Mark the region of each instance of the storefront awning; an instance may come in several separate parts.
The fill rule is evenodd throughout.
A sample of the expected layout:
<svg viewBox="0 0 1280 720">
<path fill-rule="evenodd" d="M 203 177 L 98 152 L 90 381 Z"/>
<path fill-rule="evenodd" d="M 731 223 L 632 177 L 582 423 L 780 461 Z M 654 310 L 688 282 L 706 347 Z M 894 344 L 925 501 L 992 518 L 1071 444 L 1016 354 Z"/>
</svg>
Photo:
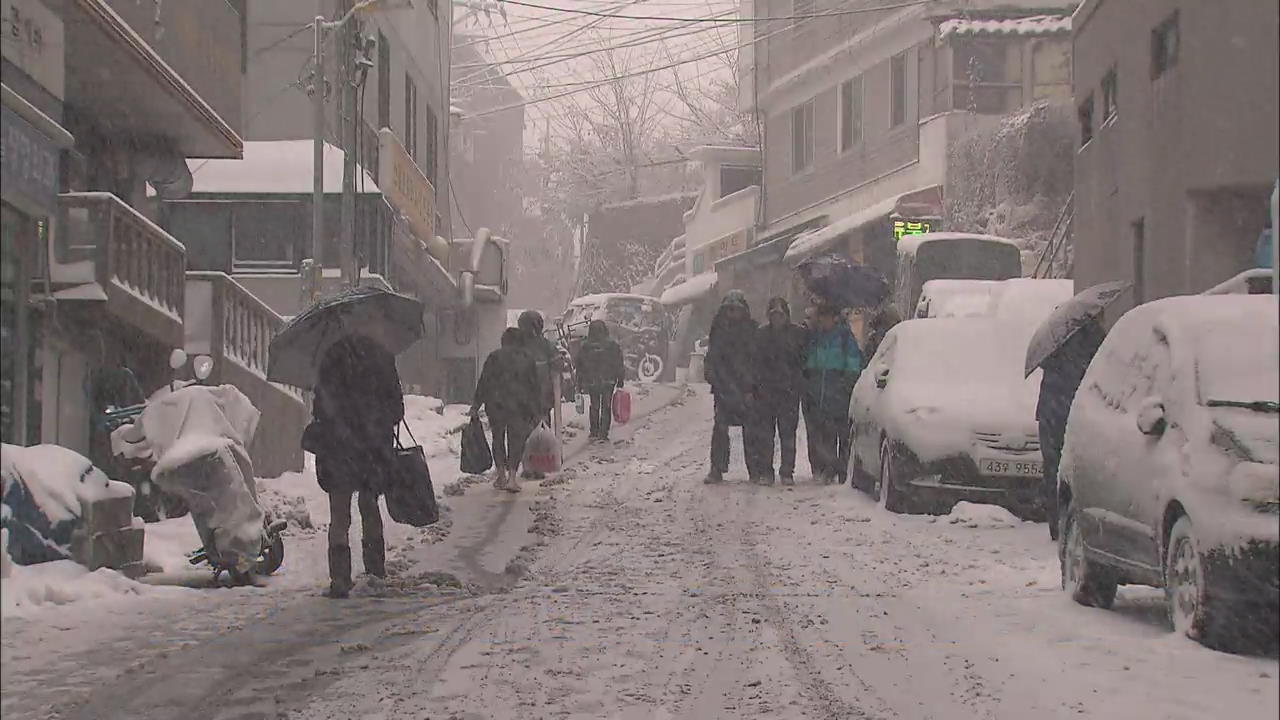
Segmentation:
<svg viewBox="0 0 1280 720">
<path fill-rule="evenodd" d="M 694 302 L 706 296 L 715 289 L 718 279 L 717 272 L 708 272 L 697 275 L 682 283 L 671 287 L 664 291 L 660 298 L 660 302 L 666 307 L 676 307 Z"/>
<path fill-rule="evenodd" d="M 804 260 L 819 254 L 833 246 L 845 234 L 887 216 L 893 212 L 898 202 L 898 197 L 892 197 L 843 218 L 826 226 L 803 234 L 791 244 L 784 256 L 784 261 L 795 266 Z"/>
</svg>

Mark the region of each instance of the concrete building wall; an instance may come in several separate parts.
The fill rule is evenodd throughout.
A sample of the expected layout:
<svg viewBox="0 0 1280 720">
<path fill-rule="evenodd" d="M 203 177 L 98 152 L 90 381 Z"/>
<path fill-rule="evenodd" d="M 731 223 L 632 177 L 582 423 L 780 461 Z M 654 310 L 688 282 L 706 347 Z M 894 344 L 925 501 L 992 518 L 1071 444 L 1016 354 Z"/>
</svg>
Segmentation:
<svg viewBox="0 0 1280 720">
<path fill-rule="evenodd" d="M 1075 277 L 1079 288 L 1110 279 L 1134 280 L 1137 302 L 1174 294 L 1200 292 L 1252 265 L 1253 247 L 1263 226 L 1268 196 L 1277 176 L 1277 45 L 1278 5 L 1273 2 L 1202 3 L 1197 0 L 1087 0 L 1075 14 L 1073 32 L 1073 83 L 1077 108 L 1093 98 L 1092 138 L 1080 146 L 1075 164 Z M 1176 15 L 1178 28 L 1177 59 L 1161 74 L 1154 78 L 1152 54 L 1153 30 Z M 1114 68 L 1117 80 L 1116 114 L 1109 119 L 1104 105 L 1103 77 Z"/>
</svg>

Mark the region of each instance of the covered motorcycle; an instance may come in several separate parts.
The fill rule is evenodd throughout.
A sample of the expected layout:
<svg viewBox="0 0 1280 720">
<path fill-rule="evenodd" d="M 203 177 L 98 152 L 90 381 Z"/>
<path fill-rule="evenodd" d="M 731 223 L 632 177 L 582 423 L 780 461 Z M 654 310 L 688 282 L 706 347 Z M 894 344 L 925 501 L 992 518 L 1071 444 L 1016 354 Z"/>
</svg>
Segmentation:
<svg viewBox="0 0 1280 720">
<path fill-rule="evenodd" d="M 255 433 L 261 415 L 245 395 L 232 385 L 213 386 L 190 385 L 152 399 L 132 426 L 125 426 L 112 433 L 113 452 L 132 458 L 148 458 L 154 463 L 150 476 L 161 489 L 185 499 L 211 564 L 216 568 L 224 568 L 243 574 L 256 570 L 264 543 L 264 514 L 257 500 L 253 469 L 247 450 Z"/>
</svg>

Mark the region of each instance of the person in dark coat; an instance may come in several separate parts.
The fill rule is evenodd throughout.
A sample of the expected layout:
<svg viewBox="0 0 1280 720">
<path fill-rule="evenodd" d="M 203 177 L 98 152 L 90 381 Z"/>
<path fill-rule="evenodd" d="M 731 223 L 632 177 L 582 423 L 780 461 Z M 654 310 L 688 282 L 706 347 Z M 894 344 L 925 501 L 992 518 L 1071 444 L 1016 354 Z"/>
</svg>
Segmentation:
<svg viewBox="0 0 1280 720">
<path fill-rule="evenodd" d="M 773 444 L 776 431 L 780 448 L 779 475 L 784 486 L 794 484 L 793 478 L 796 455 L 796 435 L 798 427 L 807 333 L 791 321 L 790 307 L 784 298 L 776 297 L 769 301 L 767 311 L 768 323 L 758 330 L 754 359 L 754 436 L 750 442 L 756 454 L 757 480 L 763 484 L 773 484 Z"/>
<path fill-rule="evenodd" d="M 550 425 L 552 411 L 556 403 L 553 378 L 555 373 L 561 372 L 562 368 L 560 355 L 553 343 L 544 336 L 545 323 L 542 315 L 533 309 L 521 312 L 516 325 L 524 334 L 525 347 L 534 359 L 537 372 L 541 402 L 539 415 Z M 525 470 L 521 477 L 528 479 L 542 479 L 545 475 Z"/>
<path fill-rule="evenodd" d="M 751 317 L 746 297 L 741 291 L 733 290 L 726 295 L 712 322 L 709 337 L 709 346 L 705 362 L 705 371 L 714 399 L 714 417 L 711 444 L 711 467 L 705 481 L 710 484 L 721 482 L 728 469 L 730 453 L 728 428 L 732 426 L 748 426 L 754 378 L 752 356 L 756 341 L 757 324 Z M 747 453 L 746 435 L 750 432 L 744 430 L 744 458 L 748 466 L 748 474 L 754 477 L 754 457 Z"/>
<path fill-rule="evenodd" d="M 871 310 L 866 321 L 865 338 L 862 349 L 862 356 L 865 361 L 869 361 L 875 354 L 884 338 L 891 328 L 903 320 L 896 308 L 890 294 L 877 307 Z"/>
<path fill-rule="evenodd" d="M 622 388 L 626 373 L 622 351 L 618 343 L 611 338 L 606 323 L 601 320 L 593 320 L 589 323 L 587 337 L 579 350 L 576 362 L 579 381 L 589 397 L 590 439 L 602 442 L 608 439 L 612 418 L 612 396 L 615 388 Z"/>
<path fill-rule="evenodd" d="M 520 492 L 518 472 L 526 442 L 543 410 L 543 402 L 535 362 L 527 349 L 526 334 L 518 328 L 507 328 L 501 337 L 501 346 L 486 358 L 477 386 L 471 410 L 472 417 L 477 416 L 482 405 L 487 411 L 492 437 L 492 448 L 494 464 L 494 487 L 512 492 Z"/>
<path fill-rule="evenodd" d="M 346 597 L 353 585 L 349 540 L 352 495 L 356 493 L 362 528 L 362 553 L 366 573 L 376 577 L 386 577 L 383 526 L 377 498 L 381 482 L 390 470 L 397 426 L 404 418 L 404 403 L 394 355 L 378 343 L 365 337 L 355 336 L 342 339 L 327 350 L 320 364 L 313 407 L 313 421 L 306 431 L 303 446 L 315 454 L 317 478 L 330 501 L 329 549 L 330 597 Z"/>
<path fill-rule="evenodd" d="M 852 390 L 858 378 L 863 364 L 861 351 L 847 323 L 841 321 L 839 309 L 829 305 L 818 306 L 807 343 L 802 404 L 806 427 L 809 458 L 815 479 L 820 483 L 843 482 L 846 475 L 850 449 L 850 431 L 849 406 Z"/>
<path fill-rule="evenodd" d="M 1043 371 L 1036 412 L 1043 462 L 1042 471 L 1041 499 L 1052 540 L 1058 538 L 1059 524 L 1057 494 L 1057 477 L 1071 404 L 1087 369 L 1107 334 L 1098 319 L 1094 318 L 1070 336 L 1062 346 L 1040 364 Z"/>
</svg>

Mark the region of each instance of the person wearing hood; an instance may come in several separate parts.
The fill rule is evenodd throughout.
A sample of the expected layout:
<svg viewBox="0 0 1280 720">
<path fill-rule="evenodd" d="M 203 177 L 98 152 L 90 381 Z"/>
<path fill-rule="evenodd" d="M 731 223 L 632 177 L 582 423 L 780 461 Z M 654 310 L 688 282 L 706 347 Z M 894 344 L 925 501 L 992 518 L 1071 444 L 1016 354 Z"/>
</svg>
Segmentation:
<svg viewBox="0 0 1280 720">
<path fill-rule="evenodd" d="M 542 402 L 535 363 L 527 348 L 527 340 L 524 332 L 516 328 L 507 328 L 501 336 L 501 346 L 486 358 L 476 389 L 471 412 L 472 417 L 478 416 L 480 407 L 484 406 L 487 412 L 492 436 L 492 450 L 494 465 L 494 487 L 516 493 L 520 490 L 518 470 L 523 457 L 524 446 L 542 411 Z"/>
<path fill-rule="evenodd" d="M 599 319 L 589 322 L 587 337 L 580 348 L 575 362 L 579 381 L 589 397 L 590 438 L 595 441 L 604 441 L 608 439 L 612 418 L 612 398 L 614 389 L 623 387 L 625 376 L 625 368 L 622 350 L 617 342 L 611 338 L 606 323 Z"/>
<path fill-rule="evenodd" d="M 757 481 L 763 484 L 773 484 L 773 444 L 776 431 L 780 451 L 779 476 L 783 485 L 792 485 L 796 455 L 796 436 L 799 419 L 805 355 L 806 332 L 791 321 L 790 307 L 784 298 L 776 297 L 769 300 L 767 312 L 768 323 L 758 330 L 754 359 L 754 431 L 751 445 L 756 454 Z"/>
<path fill-rule="evenodd" d="M 815 479 L 820 483 L 843 482 L 847 472 L 850 436 L 849 404 L 853 388 L 859 376 L 863 363 L 861 351 L 847 323 L 841 320 L 839 308 L 829 305 L 821 305 L 816 309 L 814 325 L 810 331 L 806 354 L 802 400 L 806 426 L 809 458 Z"/>
<path fill-rule="evenodd" d="M 1043 374 L 1040 385 L 1036 413 L 1041 449 L 1043 456 L 1041 494 L 1041 500 L 1052 540 L 1058 540 L 1057 474 L 1065 439 L 1065 433 L 1071 404 L 1087 369 L 1106 336 L 1106 332 L 1099 320 L 1094 317 L 1069 337 L 1062 345 L 1041 363 Z"/>
<path fill-rule="evenodd" d="M 553 374 L 561 371 L 560 356 L 554 344 L 544 336 L 544 320 L 541 314 L 534 310 L 524 310 L 517 319 L 517 327 L 524 335 L 525 348 L 534 361 L 538 380 L 538 389 L 540 402 L 538 415 L 550 425 L 552 410 L 555 404 Z M 544 475 L 525 470 L 522 476 L 527 479 L 541 479 Z"/>
<path fill-rule="evenodd" d="M 754 456 L 748 453 L 747 438 L 754 378 L 753 355 L 756 340 L 757 324 L 750 316 L 750 310 L 745 296 L 740 290 L 732 290 L 725 297 L 712 322 L 709 337 L 709 346 L 705 361 L 705 373 L 714 398 L 714 415 L 711 445 L 711 467 L 705 481 L 710 484 L 721 482 L 728 469 L 730 456 L 729 426 L 744 426 L 744 456 L 750 477 L 755 477 Z"/>
</svg>

